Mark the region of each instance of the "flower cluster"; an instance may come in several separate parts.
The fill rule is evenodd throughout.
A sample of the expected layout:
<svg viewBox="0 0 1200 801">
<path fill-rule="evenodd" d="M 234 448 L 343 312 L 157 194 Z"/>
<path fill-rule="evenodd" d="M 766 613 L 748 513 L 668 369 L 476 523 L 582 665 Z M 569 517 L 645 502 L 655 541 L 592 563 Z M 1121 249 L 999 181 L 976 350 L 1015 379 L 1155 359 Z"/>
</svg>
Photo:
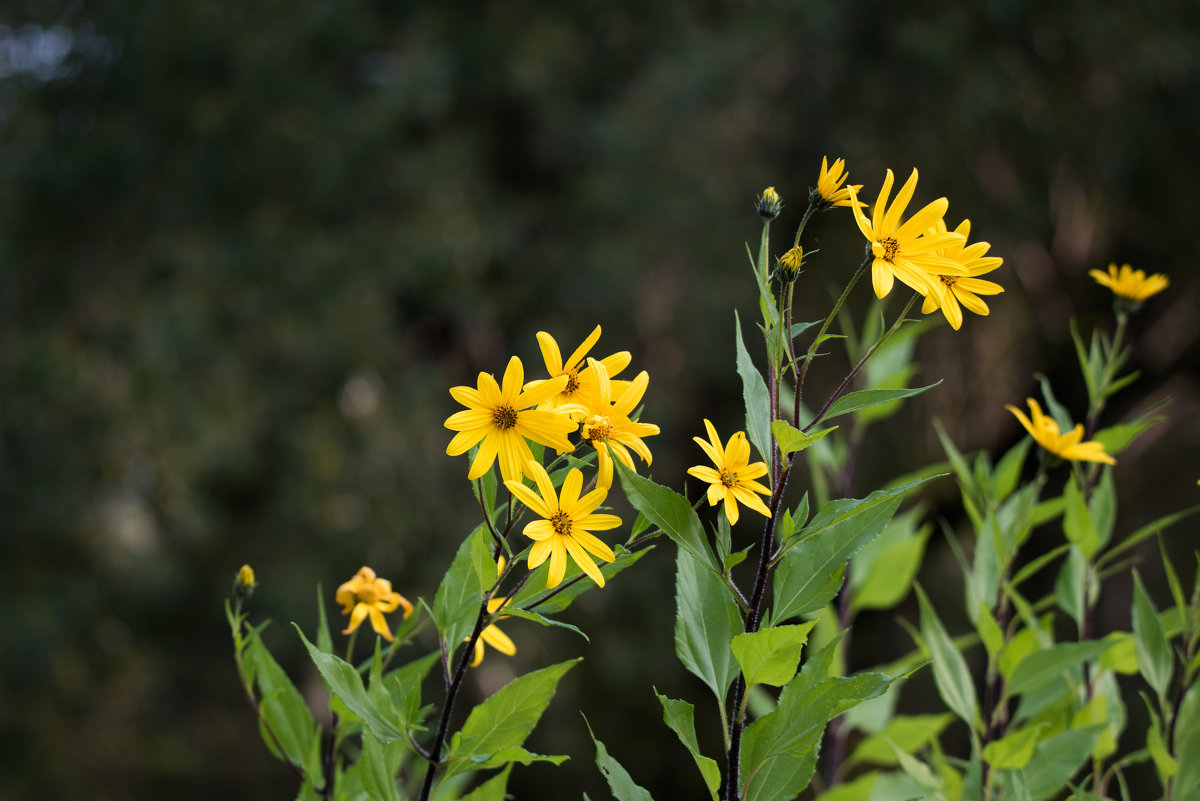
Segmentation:
<svg viewBox="0 0 1200 801">
<path fill-rule="evenodd" d="M 549 560 L 548 588 L 562 582 L 568 555 L 601 587 L 605 579 L 588 553 L 608 562 L 616 558 L 610 548 L 589 532 L 617 527 L 621 521 L 614 516 L 592 513 L 603 503 L 613 483 L 614 457 L 635 471 L 634 453 L 648 465 L 653 457 L 643 438 L 659 434 L 658 426 L 638 421 L 633 416 L 648 386 L 649 374 L 643 371 L 629 381 L 614 378 L 631 364 L 631 355 L 625 350 L 599 360 L 588 355 L 602 333 L 598 325 L 565 361 L 554 337 L 539 331 L 537 338 L 548 377 L 526 381 L 519 357 L 512 358 L 499 385 L 491 375 L 480 372 L 476 387 L 454 387 L 449 392 L 466 409 L 448 417 L 444 426 L 456 432 L 445 452 L 458 456 L 478 445 L 467 478 L 481 478 L 498 460 L 502 480 L 515 498 L 544 519 L 527 524 L 523 532 L 534 542 L 527 557 L 530 570 Z M 582 446 L 596 451 L 597 471 L 594 490 L 583 494 L 583 473 L 572 467 L 558 495 L 545 467 L 533 455 L 529 441 L 554 449 L 560 456 Z M 568 437 L 576 432 L 580 437 L 575 444 Z M 532 478 L 536 493 L 524 481 Z"/>
<path fill-rule="evenodd" d="M 962 306 L 983 317 L 989 313 L 988 306 L 977 296 L 998 294 L 1004 290 L 1000 285 L 978 278 L 1000 266 L 1003 259 L 985 256 L 990 246 L 986 241 L 967 245 L 970 223 L 966 219 L 951 233 L 943 220 L 949 205 L 946 198 L 935 199 L 907 218 L 903 218 L 915 191 L 919 172 L 915 169 L 889 205 L 894 177 L 890 168 L 868 219 L 857 199 L 858 186 L 845 187 L 859 229 L 870 244 L 872 255 L 872 282 L 877 297 L 882 298 L 889 294 L 897 279 L 925 297 L 922 312 L 927 313 L 940 309 L 953 328 L 960 329 L 962 322 Z"/>
</svg>

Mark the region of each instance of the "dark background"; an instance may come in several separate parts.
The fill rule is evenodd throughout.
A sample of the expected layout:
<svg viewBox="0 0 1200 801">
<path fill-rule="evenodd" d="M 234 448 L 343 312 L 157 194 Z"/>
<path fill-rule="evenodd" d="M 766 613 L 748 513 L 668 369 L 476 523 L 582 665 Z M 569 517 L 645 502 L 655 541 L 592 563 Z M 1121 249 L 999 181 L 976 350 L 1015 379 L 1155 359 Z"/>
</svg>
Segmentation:
<svg viewBox="0 0 1200 801">
<path fill-rule="evenodd" d="M 446 391 L 520 354 L 531 374 L 539 364 L 534 332 L 550 330 L 566 351 L 602 323 L 601 355 L 625 348 L 651 376 L 644 417 L 663 429 L 651 442 L 657 480 L 680 488 L 705 416 L 727 433 L 740 426 L 731 303 L 749 320 L 757 310 L 742 243 L 758 241 L 753 196 L 773 183 L 787 205 L 775 228 L 777 253 L 797 223 L 822 155 L 846 157 L 852 178 L 873 201 L 885 168 L 922 170 L 917 202 L 949 196 L 951 227 L 965 216 L 1005 261 L 990 318 L 968 316 L 961 333 L 941 325 L 921 340 L 917 382 L 946 381 L 872 434 L 861 459 L 856 495 L 941 455 L 929 420 L 939 417 L 962 448 L 1000 451 L 1023 434 L 1003 405 L 1034 393 L 1033 372 L 1045 372 L 1078 418 L 1086 405 L 1066 325 L 1111 326 L 1110 295 L 1086 271 L 1125 261 L 1173 281 L 1131 324 L 1142 381 L 1112 402 L 1106 422 L 1170 395 L 1169 420 L 1120 457 L 1120 532 L 1196 501 L 1200 446 L 1196 243 L 1200 108 L 1200 5 L 1182 0 L 1126 4 L 1005 2 L 904 4 L 904 11 L 840 2 L 316 2 L 9 2 L 0 16 L 0 798 L 291 798 L 293 775 L 268 755 L 237 686 L 221 604 L 238 565 L 251 562 L 261 582 L 253 610 L 277 621 L 267 641 L 315 700 L 321 686 L 287 624 L 314 625 L 316 599 L 369 563 L 410 598 L 430 598 L 460 539 L 474 524 L 465 460 L 446 457 L 444 419 L 458 408 Z M 530 744 L 534 751 L 572 754 L 565 768 L 517 768 L 511 786 L 519 797 L 604 797 L 578 708 L 617 757 L 661 799 L 704 793 L 684 751 L 662 725 L 651 688 L 696 701 L 702 741 L 713 747 L 716 719 L 703 687 L 672 662 L 672 549 L 663 545 L 625 576 L 578 602 L 567 617 L 591 634 L 591 644 L 514 621 L 506 627 L 521 649 L 512 662 L 493 656 L 472 677 L 476 697 L 522 672 L 583 652 Z M 863 241 L 843 209 L 813 223 L 821 253 L 802 280 L 799 319 L 819 318 L 858 261 Z M 861 618 L 851 666 L 865 667 L 911 647 L 891 612 Z M 957 570 L 937 538 L 921 578 L 938 593 L 949 626 L 962 632 Z M 937 513 L 961 523 L 953 486 L 946 480 L 928 496 Z M 1188 576 L 1196 527 L 1184 523 L 1172 536 Z M 1118 593 L 1101 625 L 1128 627 L 1128 596 Z M 822 364 L 817 386 L 829 387 L 846 369 L 840 354 Z M 864 283 L 852 302 L 861 312 L 871 295 Z"/>
</svg>

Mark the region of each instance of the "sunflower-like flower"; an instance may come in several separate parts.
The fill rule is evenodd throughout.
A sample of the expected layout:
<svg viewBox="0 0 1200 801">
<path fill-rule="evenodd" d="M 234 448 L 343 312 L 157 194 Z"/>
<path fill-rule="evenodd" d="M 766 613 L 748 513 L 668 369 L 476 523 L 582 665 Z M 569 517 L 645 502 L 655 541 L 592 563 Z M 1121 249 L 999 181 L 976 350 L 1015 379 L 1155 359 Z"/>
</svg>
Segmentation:
<svg viewBox="0 0 1200 801">
<path fill-rule="evenodd" d="M 1098 270 L 1090 270 L 1089 274 L 1097 282 L 1107 287 L 1117 296 L 1139 303 L 1164 290 L 1170 284 L 1166 274 L 1154 274 L 1148 277 L 1143 270 L 1135 270 L 1128 264 L 1122 265 L 1118 271 L 1117 264 L 1113 263 L 1109 265 L 1107 274 Z"/>
<path fill-rule="evenodd" d="M 547 332 L 538 332 L 537 338 L 547 371 L 552 379 L 561 376 L 567 376 L 567 383 L 561 391 L 539 404 L 537 409 L 568 411 L 579 403 L 580 397 L 594 391 L 594 373 L 585 369 L 587 356 L 601 335 L 601 328 L 599 324 L 565 362 L 556 340 Z M 610 377 L 618 374 L 631 363 L 632 357 L 628 351 L 621 351 L 599 360 L 607 369 Z M 526 383 L 524 390 L 529 391 L 541 385 L 544 380 L 534 380 Z M 628 382 L 613 382 L 623 389 Z"/>
<path fill-rule="evenodd" d="M 1049 416 L 1045 415 L 1035 399 L 1027 398 L 1032 420 L 1016 407 L 1007 403 L 1005 408 L 1013 413 L 1036 442 L 1045 450 L 1065 460 L 1100 462 L 1112 465 L 1116 464 L 1116 460 L 1105 452 L 1103 444 L 1097 441 L 1083 441 L 1084 429 L 1083 424 L 1076 424 L 1072 431 L 1066 434 L 1061 434 L 1058 424 Z"/>
<path fill-rule="evenodd" d="M 629 416 L 637 407 L 648 385 L 648 373 L 644 370 L 622 388 L 610 381 L 605 364 L 590 358 L 586 373 L 592 374 L 588 382 L 595 388 L 580 399 L 586 412 L 582 419 L 580 431 L 581 437 L 596 449 L 598 456 L 598 470 L 597 487 L 611 488 L 614 468 L 610 451 L 630 469 L 636 471 L 630 448 L 648 464 L 652 463 L 652 454 L 641 438 L 660 434 L 658 425 L 632 421 Z"/>
<path fill-rule="evenodd" d="M 483 660 L 486 644 L 509 657 L 516 654 L 516 647 L 512 640 L 497 627 L 496 623 L 490 623 L 481 633 L 474 646 L 474 656 L 470 667 L 477 667 Z M 510 599 L 506 598 L 495 598 L 495 590 L 489 599 L 487 608 L 489 615 L 494 614 L 497 610 L 506 605 Z M 503 576 L 506 560 L 502 555 L 498 560 L 498 575 Z M 500 615 L 495 621 L 503 620 L 506 616 Z M 469 641 L 470 637 L 464 638 Z"/>
<path fill-rule="evenodd" d="M 616 558 L 611 548 L 590 532 L 617 528 L 621 523 L 620 517 L 609 514 L 593 514 L 604 501 L 609 490 L 605 487 L 599 487 L 581 496 L 583 478 L 580 471 L 572 467 L 563 483 L 561 493 L 557 493 L 544 467 L 532 459 L 526 468 L 537 487 L 537 492 L 518 481 L 505 481 L 510 492 L 529 509 L 544 519 L 532 521 L 525 526 L 523 533 L 534 541 L 528 556 L 528 565 L 531 571 L 550 558 L 547 588 L 556 587 L 564 578 L 568 554 L 598 586 L 603 587 L 605 583 L 603 575 L 588 553 L 610 563 Z"/>
<path fill-rule="evenodd" d="M 445 452 L 452 457 L 464 453 L 477 444 L 481 444 L 468 473 L 468 479 L 473 480 L 484 475 L 498 458 L 503 480 L 520 480 L 524 466 L 533 458 L 525 438 L 555 449 L 560 453 L 573 449 L 566 435 L 577 428 L 577 423 L 556 412 L 531 408 L 561 392 L 569 380 L 566 375 L 541 382 L 536 388 L 523 390 L 523 365 L 515 355 L 508 363 L 500 386 L 490 374 L 480 372 L 476 388 L 461 386 L 450 388 L 450 394 L 468 409 L 453 414 L 443 425 L 456 432 Z"/>
<path fill-rule="evenodd" d="M 858 226 L 871 245 L 873 254 L 872 273 L 873 287 L 878 298 L 883 298 L 890 292 L 896 278 L 927 297 L 930 292 L 929 280 L 932 274 L 964 275 L 964 271 L 957 263 L 935 253 L 938 249 L 948 247 L 962 238 L 957 232 L 931 235 L 926 232 L 943 217 L 948 207 L 948 200 L 940 198 L 928 204 L 901 225 L 901 218 L 911 199 L 918 179 L 916 168 L 889 207 L 888 201 L 894 181 L 893 173 L 889 168 L 873 209 L 872 219 L 868 220 L 860 208 L 854 186 L 847 187 Z"/>
<path fill-rule="evenodd" d="M 852 199 L 851 190 L 856 192 L 862 189 L 862 185 L 842 186 L 848 178 L 848 173 L 844 172 L 844 159 L 840 158 L 836 159 L 832 166 L 828 165 L 827 157 L 823 157 L 816 192 L 825 203 L 831 206 L 852 206 L 856 201 Z"/>
<path fill-rule="evenodd" d="M 704 422 L 709 438 L 709 442 L 697 437 L 693 438 L 713 462 L 716 467 L 694 466 L 687 470 L 688 474 L 710 483 L 707 494 L 710 506 L 716 505 L 723 500 L 726 516 L 732 526 L 739 520 L 738 501 L 767 517 L 771 516 L 769 509 L 755 493 L 770 495 L 771 490 L 754 480 L 766 474 L 768 470 L 764 462 L 749 463 L 750 447 L 744 432 L 738 430 L 723 448 L 716 429 L 706 418 Z"/>
<path fill-rule="evenodd" d="M 395 640 L 383 616 L 402 606 L 405 619 L 413 612 L 413 605 L 401 595 L 393 590 L 389 580 L 378 578 L 372 568 L 363 566 L 353 578 L 338 587 L 335 600 L 344 607 L 342 613 L 350 615 L 348 625 L 342 634 L 352 634 L 368 616 L 373 630 L 388 641 Z"/>
<path fill-rule="evenodd" d="M 921 311 L 927 314 L 940 308 L 950 325 L 956 330 L 960 329 L 963 317 L 960 305 L 981 316 L 988 316 L 989 306 L 977 295 L 994 295 L 1005 291 L 999 284 L 977 278 L 1001 266 L 1002 258 L 985 256 L 990 247 L 990 243 L 982 242 L 965 245 L 970 233 L 970 220 L 963 220 L 954 232 L 963 236 L 961 242 L 952 243 L 936 251 L 937 255 L 944 256 L 960 264 L 965 271 L 965 275 L 939 273 L 930 275 L 930 292 L 926 296 Z M 929 234 L 938 235 L 946 232 L 946 225 L 942 219 L 929 229 Z"/>
</svg>

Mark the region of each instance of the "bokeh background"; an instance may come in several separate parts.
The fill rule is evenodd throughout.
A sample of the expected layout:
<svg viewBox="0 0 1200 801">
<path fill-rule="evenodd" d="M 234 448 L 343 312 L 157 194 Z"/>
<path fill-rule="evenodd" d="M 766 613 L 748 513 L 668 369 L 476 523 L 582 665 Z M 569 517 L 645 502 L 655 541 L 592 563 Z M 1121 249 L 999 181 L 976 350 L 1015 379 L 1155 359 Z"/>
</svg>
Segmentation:
<svg viewBox="0 0 1200 801">
<path fill-rule="evenodd" d="M 0 798 L 292 798 L 295 780 L 263 747 L 236 681 L 221 604 L 237 566 L 249 561 L 260 576 L 255 615 L 276 619 L 267 642 L 315 700 L 321 687 L 287 624 L 314 625 L 315 599 L 369 563 L 407 595 L 430 598 L 459 540 L 474 524 L 465 460 L 444 456 L 450 387 L 502 369 L 510 353 L 537 365 L 535 331 L 550 331 L 569 349 L 599 322 L 604 353 L 626 348 L 651 376 L 644 419 L 660 424 L 653 474 L 674 487 L 700 455 L 690 440 L 707 416 L 724 431 L 739 427 L 732 307 L 756 313 L 743 244 L 759 237 L 753 196 L 772 183 L 788 204 L 775 228 L 778 251 L 797 222 L 823 155 L 846 157 L 852 177 L 872 200 L 885 170 L 921 169 L 918 202 L 949 196 L 951 226 L 965 216 L 1005 261 L 991 317 L 933 329 L 919 345 L 920 382 L 946 381 L 874 431 L 862 454 L 855 494 L 941 456 L 930 420 L 939 417 L 962 448 L 1000 451 L 1023 433 L 1002 406 L 1034 393 L 1034 372 L 1046 373 L 1078 417 L 1085 404 L 1067 326 L 1111 326 L 1110 295 L 1086 276 L 1113 261 L 1171 275 L 1171 289 L 1150 302 L 1131 327 L 1143 380 L 1110 404 L 1112 422 L 1170 395 L 1169 422 L 1145 436 L 1117 467 L 1122 532 L 1197 500 L 1200 395 L 1196 267 L 1200 138 L 1200 5 L 1187 0 L 1023 2 L 864 4 L 658 0 L 464 3 L 9 0 L 0 10 Z M 578 708 L 614 753 L 660 799 L 704 792 L 684 752 L 661 725 L 651 688 L 697 701 L 702 740 L 717 736 L 702 686 L 672 663 L 672 549 L 661 546 L 627 575 L 576 603 L 569 618 L 591 634 L 591 644 L 515 622 L 516 659 L 490 659 L 471 678 L 474 698 L 522 672 L 584 651 L 530 744 L 535 751 L 573 754 L 566 768 L 518 767 L 511 786 L 518 797 L 605 797 Z M 814 222 L 820 253 L 803 279 L 800 319 L 819 317 L 862 253 L 859 235 L 845 210 Z M 891 615 L 863 616 L 852 663 L 861 668 L 911 645 Z M 952 629 L 959 598 L 954 564 L 936 539 L 921 579 L 939 593 Z M 929 492 L 930 516 L 961 522 L 952 484 Z M 1197 527 L 1182 525 L 1170 540 L 1189 563 Z M 845 366 L 835 351 L 818 382 L 838 380 Z M 1127 626 L 1127 601 L 1117 602 L 1109 624 Z M 852 303 L 867 308 L 866 284 Z"/>
</svg>

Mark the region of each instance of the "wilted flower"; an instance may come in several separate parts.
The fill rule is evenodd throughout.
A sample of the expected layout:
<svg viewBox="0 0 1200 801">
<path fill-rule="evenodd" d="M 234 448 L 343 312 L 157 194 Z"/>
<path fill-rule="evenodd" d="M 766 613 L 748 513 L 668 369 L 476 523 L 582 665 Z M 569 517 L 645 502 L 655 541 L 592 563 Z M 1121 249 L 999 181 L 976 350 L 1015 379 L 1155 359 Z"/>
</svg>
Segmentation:
<svg viewBox="0 0 1200 801">
<path fill-rule="evenodd" d="M 350 615 L 348 626 L 342 633 L 351 634 L 369 617 L 373 630 L 388 641 L 394 639 L 383 615 L 403 606 L 405 619 L 413 612 L 413 605 L 393 589 L 389 580 L 377 578 L 375 572 L 369 567 L 363 566 L 352 579 L 338 587 L 335 600 L 344 607 L 342 613 Z"/>
<path fill-rule="evenodd" d="M 1084 428 L 1082 424 L 1077 424 L 1068 434 L 1061 434 L 1058 424 L 1050 417 L 1044 414 L 1036 400 L 1032 398 L 1027 398 L 1032 420 L 1016 407 L 1006 403 L 1005 408 L 1013 413 L 1036 442 L 1045 450 L 1063 459 L 1078 461 L 1086 461 L 1116 464 L 1116 460 L 1105 452 L 1103 444 L 1097 441 L 1083 442 Z"/>
</svg>

